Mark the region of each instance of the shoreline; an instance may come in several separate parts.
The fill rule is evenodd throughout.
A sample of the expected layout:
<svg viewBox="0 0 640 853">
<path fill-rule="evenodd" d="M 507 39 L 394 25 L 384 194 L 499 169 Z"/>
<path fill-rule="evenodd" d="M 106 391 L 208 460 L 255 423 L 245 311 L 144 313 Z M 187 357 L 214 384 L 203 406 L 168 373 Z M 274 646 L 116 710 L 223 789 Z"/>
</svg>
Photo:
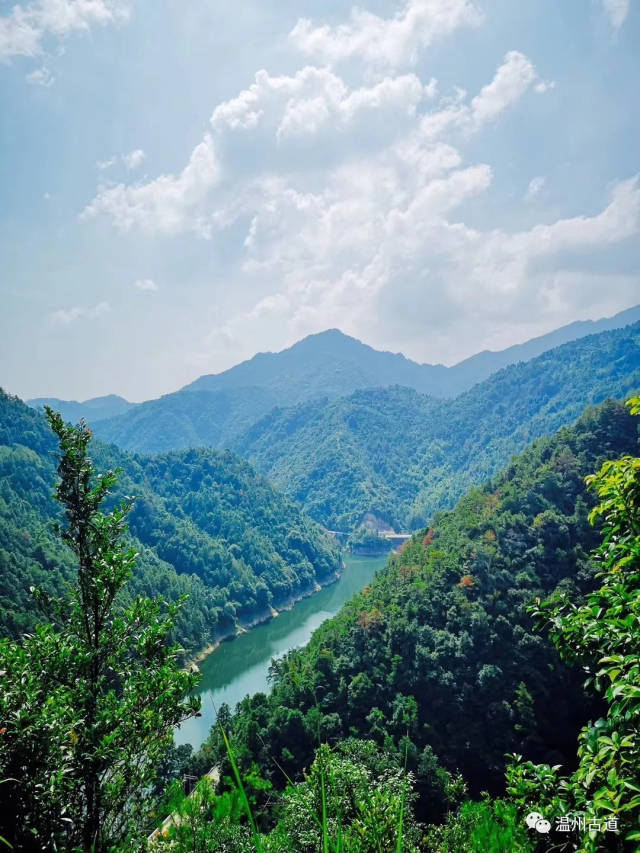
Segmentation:
<svg viewBox="0 0 640 853">
<path fill-rule="evenodd" d="M 281 613 L 291 610 L 296 604 L 338 581 L 345 568 L 344 560 L 339 570 L 329 575 L 320 582 L 316 579 L 311 586 L 302 589 L 298 592 L 269 607 L 269 609 L 257 614 L 249 620 L 240 623 L 232 630 L 220 635 L 216 640 L 212 641 L 186 660 L 183 666 L 183 670 L 200 671 L 199 665 L 217 650 L 222 643 L 230 641 L 258 626 L 278 617 Z"/>
</svg>

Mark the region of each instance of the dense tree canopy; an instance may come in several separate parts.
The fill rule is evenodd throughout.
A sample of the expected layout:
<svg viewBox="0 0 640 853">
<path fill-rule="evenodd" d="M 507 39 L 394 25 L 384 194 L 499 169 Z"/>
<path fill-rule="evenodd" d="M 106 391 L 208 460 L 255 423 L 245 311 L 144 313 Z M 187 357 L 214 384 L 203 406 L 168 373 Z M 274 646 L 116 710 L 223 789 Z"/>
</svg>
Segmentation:
<svg viewBox="0 0 640 853">
<path fill-rule="evenodd" d="M 516 751 L 532 759 L 571 764 L 577 732 L 594 708 L 594 700 L 585 695 L 579 674 L 566 669 L 552 644 L 536 631 L 526 608 L 536 597 L 564 589 L 576 598 L 593 588 L 595 565 L 590 553 L 599 538 L 587 519 L 595 498 L 587 492 L 583 478 L 607 459 L 638 451 L 637 424 L 622 405 L 610 401 L 587 411 L 575 426 L 538 441 L 481 489 L 472 489 L 453 511 L 437 514 L 431 527 L 416 535 L 367 587 L 315 633 L 307 649 L 292 652 L 273 664 L 273 692 L 268 696 L 258 694 L 244 700 L 229 723 L 242 762 L 256 761 L 276 784 L 282 768 L 293 775 L 310 762 L 318 740 L 331 742 L 351 734 L 407 750 L 410 769 L 416 774 L 418 793 L 429 791 L 430 761 L 434 754 L 449 772 L 462 771 L 472 790 L 503 788 L 504 753 Z M 203 763 L 224 756 L 215 733 L 203 752 Z M 428 812 L 432 805 L 426 793 L 419 806 Z"/>
<path fill-rule="evenodd" d="M 173 602 L 185 594 L 190 597 L 178 620 L 178 636 L 188 649 L 197 649 L 234 629 L 237 623 L 269 615 L 269 609 L 331 578 L 341 565 L 337 549 L 325 533 L 244 462 L 232 454 L 202 449 L 151 458 L 131 455 L 94 441 L 91 452 L 100 468 L 122 468 L 122 474 L 112 502 L 127 494 L 136 497 L 129 524 L 140 556 L 130 589 L 131 594 L 159 594 Z M 38 586 L 53 594 L 60 592 L 72 569 L 69 554 L 53 535 L 52 523 L 59 513 L 52 496 L 55 475 L 54 442 L 42 415 L 0 392 L 0 632 L 16 637 L 47 615 L 36 611 L 29 587 Z"/>
<path fill-rule="evenodd" d="M 522 451 L 533 439 L 550 434 L 577 419 L 587 405 L 601 402 L 607 397 L 622 399 L 640 387 L 640 322 L 626 328 L 580 339 L 548 352 L 528 362 L 507 367 L 453 400 L 435 400 L 408 388 L 395 387 L 360 391 L 335 401 L 321 400 L 270 413 L 236 441 L 232 448 L 252 461 L 275 485 L 304 506 L 313 517 L 330 528 L 350 532 L 370 512 L 398 529 L 418 529 L 426 524 L 436 510 L 451 508 L 467 489 L 496 474 L 514 454 Z"/>
</svg>

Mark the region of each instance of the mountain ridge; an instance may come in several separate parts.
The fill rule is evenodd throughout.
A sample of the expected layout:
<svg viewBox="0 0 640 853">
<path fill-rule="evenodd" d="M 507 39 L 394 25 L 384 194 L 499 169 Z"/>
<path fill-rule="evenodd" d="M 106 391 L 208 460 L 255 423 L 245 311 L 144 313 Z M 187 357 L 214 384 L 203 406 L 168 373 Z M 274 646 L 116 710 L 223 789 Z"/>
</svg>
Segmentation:
<svg viewBox="0 0 640 853">
<path fill-rule="evenodd" d="M 37 409 L 48 402 L 70 421 L 85 417 L 99 437 L 130 450 L 148 453 L 205 445 L 222 449 L 272 409 L 296 405 L 314 399 L 335 399 L 365 388 L 403 386 L 440 398 L 455 397 L 509 364 L 528 360 L 564 343 L 640 320 L 640 305 L 607 318 L 574 322 L 541 336 L 499 351 L 485 350 L 450 367 L 439 364 L 420 364 L 399 353 L 378 350 L 334 328 L 306 337 L 280 352 L 262 352 L 218 374 L 205 374 L 178 390 L 155 399 L 133 404 L 114 394 L 81 403 L 50 398 L 37 398 L 26 402 Z M 189 396 L 196 393 L 222 396 L 200 397 L 199 408 Z"/>
<path fill-rule="evenodd" d="M 490 477 L 535 438 L 549 434 L 575 419 L 587 405 L 601 402 L 608 397 L 621 398 L 640 389 L 640 322 L 632 325 L 570 341 L 531 360 L 507 366 L 452 400 L 439 400 L 406 388 L 365 389 L 332 401 L 310 401 L 299 406 L 270 412 L 235 441 L 232 449 L 249 460 L 283 492 L 306 508 L 312 517 L 331 529 L 351 530 L 368 512 L 397 529 L 422 527 L 436 510 L 449 508 L 470 487 Z"/>
</svg>

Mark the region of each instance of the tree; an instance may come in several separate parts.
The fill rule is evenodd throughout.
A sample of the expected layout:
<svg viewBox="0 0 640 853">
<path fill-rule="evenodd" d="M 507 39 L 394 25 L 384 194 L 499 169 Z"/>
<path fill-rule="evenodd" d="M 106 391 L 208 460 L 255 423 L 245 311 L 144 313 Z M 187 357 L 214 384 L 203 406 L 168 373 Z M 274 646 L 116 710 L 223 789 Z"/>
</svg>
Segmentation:
<svg viewBox="0 0 640 853">
<path fill-rule="evenodd" d="M 47 408 L 47 419 L 60 444 L 57 497 L 63 507 L 66 524 L 58 530 L 77 560 L 77 577 L 64 600 L 52 601 L 35 592 L 53 616 L 53 624 L 43 624 L 21 642 L 0 642 L 0 668 L 5 678 L 0 703 L 0 774 L 11 781 L 0 789 L 0 824 L 6 837 L 20 850 L 60 850 L 87 853 L 131 849 L 133 841 L 148 824 L 148 814 L 153 805 L 151 791 L 158 765 L 173 741 L 173 727 L 198 711 L 200 701 L 189 697 L 198 677 L 178 669 L 180 649 L 169 641 L 180 605 L 164 606 L 162 602 L 139 597 L 126 606 L 121 594 L 135 564 L 136 554 L 123 543 L 130 500 L 105 512 L 100 509 L 117 480 L 117 471 L 97 476 L 87 450 L 92 435 L 83 421 L 76 427 L 65 424 L 60 415 Z"/>
<path fill-rule="evenodd" d="M 587 478 L 588 486 L 597 492 L 601 503 L 591 512 L 590 520 L 602 522 L 603 541 L 598 553 L 603 565 L 601 573 L 602 585 L 581 604 L 576 604 L 564 597 L 536 603 L 531 612 L 547 629 L 566 662 L 581 664 L 587 675 L 586 685 L 602 693 L 606 702 L 606 715 L 583 728 L 579 737 L 577 770 L 568 777 L 560 776 L 559 768 L 523 762 L 516 756 L 508 770 L 508 790 L 523 811 L 537 809 L 553 816 L 581 813 L 586 814 L 586 825 L 577 844 L 585 853 L 605 849 L 640 850 L 640 758 L 640 458 L 625 456 L 618 460 L 605 462 L 598 473 Z M 640 397 L 628 402 L 632 414 L 640 414 Z M 615 834 L 602 833 L 602 827 L 617 829 Z"/>
</svg>

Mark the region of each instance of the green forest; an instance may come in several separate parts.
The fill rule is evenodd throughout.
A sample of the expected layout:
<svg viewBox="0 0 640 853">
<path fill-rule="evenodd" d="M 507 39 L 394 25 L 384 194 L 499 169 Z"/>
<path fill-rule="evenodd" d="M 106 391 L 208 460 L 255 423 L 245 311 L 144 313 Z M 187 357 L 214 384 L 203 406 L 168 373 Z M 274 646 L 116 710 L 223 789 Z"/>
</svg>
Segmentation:
<svg viewBox="0 0 640 853">
<path fill-rule="evenodd" d="M 248 459 L 283 492 L 300 503 L 311 516 L 331 529 L 350 531 L 359 524 L 363 515 L 369 511 L 398 530 L 421 529 L 438 509 L 450 509 L 469 487 L 497 473 L 515 453 L 521 452 L 531 441 L 573 422 L 589 404 L 599 403 L 610 396 L 621 400 L 640 386 L 640 322 L 622 329 L 585 337 L 558 347 L 531 360 L 507 367 L 452 400 L 437 400 L 407 388 L 365 389 L 334 401 L 321 400 L 272 412 L 234 442 L 233 449 Z"/>
<path fill-rule="evenodd" d="M 57 623 L 43 623 L 20 642 L 5 638 L 0 644 L 5 690 L 0 704 L 1 836 L 18 850 L 302 851 L 396 851 L 551 851 L 557 842 L 545 826 L 576 814 L 589 817 L 591 828 L 581 830 L 579 819 L 561 849 L 588 851 L 634 849 L 640 837 L 638 642 L 638 561 L 640 557 L 640 470 L 637 399 L 628 407 L 612 400 L 588 408 L 576 424 L 537 441 L 482 487 L 469 490 L 452 511 L 441 511 L 391 558 L 375 579 L 315 633 L 310 644 L 271 663 L 271 693 L 250 695 L 234 709 L 222 706 L 209 739 L 198 752 L 170 746 L 172 725 L 198 712 L 198 700 L 185 698 L 198 678 L 179 668 L 180 647 L 168 643 L 187 603 L 168 605 L 140 595 L 136 554 L 124 539 L 127 519 L 135 532 L 145 529 L 130 501 L 114 502 L 115 495 L 126 495 L 140 465 L 153 501 L 163 501 L 163 511 L 221 530 L 207 486 L 223 469 L 236 490 L 247 483 L 248 467 L 221 454 L 190 452 L 131 462 L 133 469 L 96 478 L 93 460 L 121 463 L 126 456 L 98 446 L 89 458 L 90 432 L 49 416 L 59 439 L 57 499 L 62 509 L 67 591 L 60 585 L 57 602 L 41 588 L 35 600 L 56 610 Z M 50 475 L 53 443 L 40 417 L 5 397 L 6 417 L 29 443 L 6 455 L 12 480 L 26 463 Z M 180 781 L 184 773 L 202 781 L 187 795 Z M 8 804 L 20 802 L 21 821 Z M 526 824 L 533 814 L 538 831 Z"/>
<path fill-rule="evenodd" d="M 298 508 L 271 487 L 250 465 L 232 454 L 203 448 L 153 457 L 138 457 L 94 440 L 91 451 L 99 469 L 122 469 L 111 503 L 126 495 L 135 499 L 129 522 L 132 540 L 139 555 L 128 593 L 160 595 L 171 603 L 188 596 L 177 623 L 176 636 L 189 654 L 235 631 L 238 626 L 268 616 L 271 608 L 280 606 L 334 578 L 342 562 L 334 542 Z M 35 585 L 54 595 L 61 593 L 74 568 L 71 556 L 55 535 L 53 525 L 60 515 L 52 496 L 55 482 L 54 440 L 43 415 L 0 391 L 0 633 L 14 638 L 31 629 L 44 615 L 28 590 Z"/>
<path fill-rule="evenodd" d="M 505 754 L 515 752 L 537 761 L 570 764 L 578 729 L 599 710 L 596 698 L 582 689 L 582 673 L 566 669 L 552 644 L 536 631 L 527 607 L 538 598 L 564 593 L 577 601 L 593 588 L 597 563 L 591 554 L 601 538 L 587 518 L 596 500 L 585 486 L 585 477 L 610 459 L 638 452 L 638 423 L 621 404 L 610 401 L 587 411 L 574 427 L 564 428 L 552 438 L 537 441 L 483 488 L 471 490 L 452 511 L 435 515 L 433 523 L 390 558 L 386 570 L 316 633 L 308 647 L 274 663 L 272 692 L 246 698 L 229 722 L 238 756 L 248 768 L 255 761 L 270 781 L 282 780 L 281 767 L 291 776 L 309 764 L 317 742 L 359 736 L 404 756 L 425 794 L 420 800 L 421 818 L 434 809 L 428 781 L 435 758 L 446 772 L 461 772 L 470 792 L 499 792 L 503 787 Z M 200 760 L 207 764 L 225 757 L 215 731 Z"/>
<path fill-rule="evenodd" d="M 640 398 L 623 403 L 640 385 L 640 329 L 635 326 L 574 341 L 523 364 L 512 365 L 455 399 L 436 400 L 405 388 L 363 389 L 334 401 L 277 410 L 248 432 L 245 455 L 201 446 L 142 456 L 102 442 L 82 420 L 76 427 L 52 410 L 37 411 L 2 391 L 0 405 L 0 845 L 20 851 L 228 853 L 454 853 L 640 850 L 639 720 Z M 343 544 L 354 552 L 380 552 L 384 544 L 374 527 L 411 526 L 415 532 L 340 610 L 316 629 L 309 643 L 270 660 L 268 693 L 249 694 L 234 707 L 216 706 L 216 722 L 198 748 L 173 742 L 177 725 L 203 713 L 193 658 L 199 651 L 254 625 L 339 577 L 344 563 L 338 540 L 313 517 L 340 531 Z"/>
</svg>

